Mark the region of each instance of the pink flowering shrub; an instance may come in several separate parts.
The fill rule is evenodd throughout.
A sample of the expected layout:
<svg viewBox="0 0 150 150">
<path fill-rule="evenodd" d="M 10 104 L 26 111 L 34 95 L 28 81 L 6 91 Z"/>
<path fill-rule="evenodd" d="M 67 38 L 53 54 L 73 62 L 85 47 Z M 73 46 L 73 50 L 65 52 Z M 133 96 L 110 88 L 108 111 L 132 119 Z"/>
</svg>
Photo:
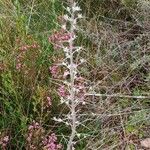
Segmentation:
<svg viewBox="0 0 150 150">
<path fill-rule="evenodd" d="M 45 137 L 44 138 L 42 141 L 42 142 L 44 149 L 45 150 L 58 150 L 62 148 L 62 145 L 61 144 L 57 144 L 57 138 L 55 134 L 53 133 Z"/>
<path fill-rule="evenodd" d="M 13 64 L 14 72 L 14 82 L 15 82 L 19 83 L 16 85 L 19 86 L 19 89 L 26 87 L 26 89 L 31 90 L 29 91 L 34 91 L 36 88 L 36 84 L 35 86 L 34 82 L 37 77 L 37 73 L 39 69 L 37 63 L 40 55 L 40 51 L 41 47 L 39 46 L 38 42 L 33 39 L 32 37 L 28 36 L 24 38 L 26 39 L 18 39 L 15 44 L 16 44 L 14 50 L 13 58 L 14 62 L 15 63 L 10 64 L 12 65 Z"/>
<path fill-rule="evenodd" d="M 28 131 L 26 137 L 27 144 L 26 144 L 28 149 L 35 150 L 39 149 L 44 150 L 58 150 L 62 149 L 62 148 L 61 144 L 58 144 L 56 135 L 54 134 L 56 133 L 52 133 L 47 135 L 46 132 L 42 126 L 37 122 L 33 121 L 28 127 Z"/>
<path fill-rule="evenodd" d="M 27 42 L 22 42 L 21 40 L 17 39 L 16 42 L 17 47 L 16 51 L 17 49 L 16 64 L 16 68 L 19 72 L 21 68 L 22 69 L 27 69 L 28 66 L 27 65 L 26 61 L 31 59 L 29 58 L 34 55 L 34 57 L 32 57 L 32 63 L 33 61 L 38 56 L 35 56 L 37 55 L 37 51 L 40 47 L 38 43 L 33 40 L 32 39 L 29 35 L 27 38 Z M 36 53 L 36 55 L 34 54 Z"/>
</svg>

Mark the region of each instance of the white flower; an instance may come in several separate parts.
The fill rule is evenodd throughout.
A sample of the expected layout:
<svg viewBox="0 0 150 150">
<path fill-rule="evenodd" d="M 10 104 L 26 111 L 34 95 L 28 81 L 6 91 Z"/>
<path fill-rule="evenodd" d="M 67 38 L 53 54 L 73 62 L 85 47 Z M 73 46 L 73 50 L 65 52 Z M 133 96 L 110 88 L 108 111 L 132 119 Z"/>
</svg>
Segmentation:
<svg viewBox="0 0 150 150">
<path fill-rule="evenodd" d="M 83 18 L 82 14 L 78 14 L 78 18 L 81 19 L 79 18 Z"/>
<path fill-rule="evenodd" d="M 8 142 L 9 140 L 9 136 L 6 136 L 3 138 L 4 142 Z"/>
<path fill-rule="evenodd" d="M 69 12 L 71 12 L 70 8 L 68 7 L 65 9 Z"/>
<path fill-rule="evenodd" d="M 63 76 L 64 78 L 71 73 L 68 72 L 70 71 L 65 71 Z"/>
<path fill-rule="evenodd" d="M 74 19 L 73 22 L 74 26 L 77 22 L 77 19 Z"/>
<path fill-rule="evenodd" d="M 78 6 L 75 5 L 72 7 L 72 11 L 75 12 L 76 11 L 80 11 L 82 9 Z"/>
<path fill-rule="evenodd" d="M 79 134 L 78 132 L 77 135 L 80 139 L 81 135 L 80 132 Z"/>
<path fill-rule="evenodd" d="M 86 136 L 88 135 L 84 135 L 84 138 L 88 137 Z"/>
<path fill-rule="evenodd" d="M 69 20 L 69 16 L 68 15 L 64 15 L 64 19 L 67 20 Z"/>
<path fill-rule="evenodd" d="M 65 101 L 63 97 L 62 98 L 61 96 L 60 102 L 62 105 Z"/>
<path fill-rule="evenodd" d="M 55 117 L 53 117 L 53 120 L 56 121 L 58 119 Z"/>
<path fill-rule="evenodd" d="M 76 75 L 77 75 L 77 71 L 73 71 L 75 78 L 77 78 Z"/>
<path fill-rule="evenodd" d="M 67 66 L 67 63 L 63 62 L 62 63 L 63 66 Z"/>
<path fill-rule="evenodd" d="M 80 124 L 79 121 L 74 122 L 78 125 Z"/>
<path fill-rule="evenodd" d="M 62 29 L 66 30 L 66 24 L 64 24 L 63 26 L 62 24 Z"/>
<path fill-rule="evenodd" d="M 65 101 L 65 104 L 68 105 L 69 105 L 69 101 Z"/>
<path fill-rule="evenodd" d="M 66 58 L 70 58 L 70 55 L 68 53 L 64 53 L 66 54 Z"/>
<path fill-rule="evenodd" d="M 85 105 L 87 103 L 84 101 L 83 100 L 82 105 Z"/>
<path fill-rule="evenodd" d="M 71 96 L 68 95 L 67 98 L 69 100 L 71 100 Z"/>
<path fill-rule="evenodd" d="M 70 86 L 70 82 L 64 81 L 63 83 L 68 86 Z"/>
<path fill-rule="evenodd" d="M 82 48 L 83 47 L 76 47 L 76 52 L 79 52 Z"/>
<path fill-rule="evenodd" d="M 62 50 L 64 50 L 64 52 L 68 52 L 69 49 L 66 47 Z"/>
<path fill-rule="evenodd" d="M 68 126 L 71 125 L 67 122 L 64 123 Z"/>
<path fill-rule="evenodd" d="M 80 59 L 81 64 L 82 63 L 86 62 L 86 60 L 82 58 L 83 59 Z"/>
</svg>

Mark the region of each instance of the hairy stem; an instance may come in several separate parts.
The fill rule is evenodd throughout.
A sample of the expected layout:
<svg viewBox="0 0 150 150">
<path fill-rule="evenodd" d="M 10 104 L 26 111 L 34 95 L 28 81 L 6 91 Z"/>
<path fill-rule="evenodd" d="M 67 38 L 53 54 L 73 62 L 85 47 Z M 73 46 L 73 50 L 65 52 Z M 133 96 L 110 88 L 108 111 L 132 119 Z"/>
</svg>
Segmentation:
<svg viewBox="0 0 150 150">
<path fill-rule="evenodd" d="M 74 30 L 73 28 L 74 24 L 72 20 L 71 24 L 71 27 L 70 31 L 71 35 L 71 39 L 69 43 L 70 53 L 70 68 L 69 72 L 70 70 L 71 88 L 70 92 L 71 100 L 71 116 L 72 118 L 71 131 L 72 129 L 71 133 L 67 147 L 67 150 L 72 150 L 73 148 L 73 141 L 75 136 L 76 130 L 76 112 L 75 107 L 76 109 L 75 98 L 74 83 L 75 78 L 74 71 L 75 71 L 74 69 L 73 54 L 73 41 L 74 41 L 72 36 L 74 35 Z M 71 18 L 72 18 L 73 21 L 74 19 L 74 15 L 73 13 Z"/>
</svg>

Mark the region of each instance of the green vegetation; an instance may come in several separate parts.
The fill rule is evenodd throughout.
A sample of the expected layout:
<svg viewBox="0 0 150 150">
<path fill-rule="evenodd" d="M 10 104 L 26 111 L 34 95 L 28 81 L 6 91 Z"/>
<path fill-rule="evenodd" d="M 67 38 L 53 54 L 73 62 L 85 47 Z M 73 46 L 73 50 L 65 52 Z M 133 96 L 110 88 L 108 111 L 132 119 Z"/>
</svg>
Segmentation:
<svg viewBox="0 0 150 150">
<path fill-rule="evenodd" d="M 125 95 L 144 96 L 148 98 L 106 97 L 99 97 L 89 96 L 86 100 L 86 105 L 82 106 L 81 125 L 78 130 L 80 133 L 79 137 L 75 137 L 77 141 L 76 150 L 121 150 L 119 149 L 131 150 L 141 149 L 140 141 L 145 138 L 150 137 L 150 33 L 150 4 L 149 0 L 79 0 L 78 2 L 82 9 L 84 18 L 79 23 L 77 44 L 82 45 L 85 49 L 81 56 L 87 60 L 87 64 L 80 69 L 84 77 L 89 81 L 89 85 L 94 92 L 109 95 L 118 94 Z M 48 37 L 59 30 L 65 10 L 66 1 L 56 0 L 0 0 L 0 142 L 4 136 L 9 136 L 10 139 L 6 148 L 8 150 L 20 150 L 27 149 L 28 144 L 26 139 L 29 125 L 35 120 L 44 128 L 46 134 L 54 132 L 57 135 L 59 143 L 63 144 L 63 149 L 65 150 L 68 136 L 70 130 L 63 124 L 54 122 L 53 117 L 63 116 L 69 112 L 65 105 L 60 105 L 60 100 L 57 91 L 57 81 L 53 81 L 49 69 L 55 60 L 61 60 L 62 54 L 57 52 L 53 46 L 48 40 Z M 45 108 L 47 97 L 51 96 L 52 104 L 49 108 Z"/>
</svg>

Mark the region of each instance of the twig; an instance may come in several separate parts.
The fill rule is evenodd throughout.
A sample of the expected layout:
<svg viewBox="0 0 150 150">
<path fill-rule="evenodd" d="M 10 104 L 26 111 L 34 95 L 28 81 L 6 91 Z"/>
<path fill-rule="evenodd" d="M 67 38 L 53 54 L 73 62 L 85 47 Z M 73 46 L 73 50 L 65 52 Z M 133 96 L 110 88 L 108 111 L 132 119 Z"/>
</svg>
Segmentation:
<svg viewBox="0 0 150 150">
<path fill-rule="evenodd" d="M 87 93 L 86 96 L 90 96 L 103 97 L 113 97 L 126 98 L 130 98 L 143 99 L 150 99 L 150 96 L 143 96 L 141 95 L 137 96 L 133 95 L 129 95 L 115 94 L 110 95 L 108 94 L 103 94 L 91 93 Z"/>
</svg>

